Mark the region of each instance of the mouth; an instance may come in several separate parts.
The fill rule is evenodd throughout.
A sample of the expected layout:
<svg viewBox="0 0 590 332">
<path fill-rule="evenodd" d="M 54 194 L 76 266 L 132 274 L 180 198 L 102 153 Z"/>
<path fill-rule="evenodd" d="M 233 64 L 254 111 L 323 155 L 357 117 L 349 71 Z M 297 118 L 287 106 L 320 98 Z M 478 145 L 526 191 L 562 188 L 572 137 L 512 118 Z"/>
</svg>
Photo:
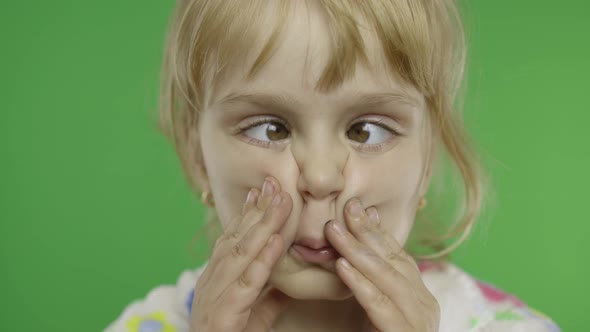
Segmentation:
<svg viewBox="0 0 590 332">
<path fill-rule="evenodd" d="M 335 261 L 340 256 L 334 248 L 330 246 L 317 249 L 313 249 L 309 247 L 297 244 L 293 244 L 289 250 L 295 257 L 302 261 L 310 263 L 315 263 L 324 266 L 328 265 L 332 265 Z"/>
</svg>

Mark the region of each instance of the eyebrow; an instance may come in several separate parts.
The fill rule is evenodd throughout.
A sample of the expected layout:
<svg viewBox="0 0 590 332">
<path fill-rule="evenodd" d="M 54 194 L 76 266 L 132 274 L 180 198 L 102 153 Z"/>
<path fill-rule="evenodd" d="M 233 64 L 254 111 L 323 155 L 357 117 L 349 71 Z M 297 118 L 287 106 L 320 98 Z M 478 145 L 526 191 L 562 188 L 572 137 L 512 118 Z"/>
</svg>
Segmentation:
<svg viewBox="0 0 590 332">
<path fill-rule="evenodd" d="M 290 112 L 294 109 L 300 109 L 304 106 L 294 98 L 286 94 L 249 93 L 232 92 L 220 100 L 218 104 L 223 106 L 242 103 L 248 104 L 262 108 L 271 108 L 280 111 Z M 402 90 L 396 90 L 387 92 L 375 93 L 354 93 L 351 97 L 352 102 L 345 109 L 352 110 L 369 107 L 376 108 L 389 104 L 400 104 L 418 108 L 422 103 L 414 97 Z"/>
</svg>

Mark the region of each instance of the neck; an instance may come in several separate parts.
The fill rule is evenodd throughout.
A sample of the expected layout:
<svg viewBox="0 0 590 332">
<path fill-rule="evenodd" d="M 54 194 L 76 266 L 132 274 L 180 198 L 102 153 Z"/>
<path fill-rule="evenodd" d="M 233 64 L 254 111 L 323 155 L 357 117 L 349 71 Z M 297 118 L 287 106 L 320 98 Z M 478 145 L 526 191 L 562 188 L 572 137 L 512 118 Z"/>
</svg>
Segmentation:
<svg viewBox="0 0 590 332">
<path fill-rule="evenodd" d="M 358 303 L 354 297 L 341 301 L 315 300 L 293 300 L 277 320 L 273 326 L 273 332 L 327 331 L 349 332 L 359 332 L 366 320 L 366 315 L 364 310 Z"/>
</svg>

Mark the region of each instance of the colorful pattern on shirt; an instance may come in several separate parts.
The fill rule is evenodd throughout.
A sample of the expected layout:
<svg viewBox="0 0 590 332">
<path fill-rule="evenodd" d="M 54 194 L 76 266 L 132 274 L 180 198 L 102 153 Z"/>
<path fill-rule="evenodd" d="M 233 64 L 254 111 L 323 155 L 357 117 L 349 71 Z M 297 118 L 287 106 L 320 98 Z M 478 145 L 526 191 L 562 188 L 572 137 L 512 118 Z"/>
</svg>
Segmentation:
<svg viewBox="0 0 590 332">
<path fill-rule="evenodd" d="M 146 316 L 135 316 L 129 319 L 126 324 L 130 332 L 176 332 L 175 327 L 166 321 L 165 313 L 161 311 L 155 312 Z"/>
<path fill-rule="evenodd" d="M 423 261 L 418 263 L 425 284 L 435 297 L 441 306 L 441 319 L 440 332 L 474 332 L 478 331 L 527 332 L 560 332 L 559 327 L 547 316 L 529 307 L 516 296 L 509 294 L 486 282 L 477 280 L 450 262 Z M 155 288 L 141 301 L 136 301 L 125 309 L 118 320 L 112 323 L 105 331 L 110 332 L 175 332 L 188 330 L 195 291 L 194 286 L 206 266 L 206 263 L 197 269 L 184 271 L 175 286 L 166 285 Z"/>
</svg>

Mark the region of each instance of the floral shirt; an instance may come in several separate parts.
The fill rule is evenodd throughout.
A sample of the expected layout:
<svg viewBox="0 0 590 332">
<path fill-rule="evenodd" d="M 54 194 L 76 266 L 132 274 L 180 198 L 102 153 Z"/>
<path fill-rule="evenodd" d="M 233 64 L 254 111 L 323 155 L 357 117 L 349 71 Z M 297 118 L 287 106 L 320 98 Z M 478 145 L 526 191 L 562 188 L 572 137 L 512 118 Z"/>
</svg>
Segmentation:
<svg viewBox="0 0 590 332">
<path fill-rule="evenodd" d="M 439 332 L 560 332 L 559 328 L 552 320 L 541 313 L 528 307 L 515 296 L 507 294 L 491 285 L 474 278 L 450 262 L 421 262 L 419 265 L 424 283 L 438 301 L 441 314 Z M 123 311 L 119 317 L 103 331 L 108 332 L 189 332 L 189 320 L 194 292 L 194 287 L 206 264 L 196 269 L 183 271 L 175 285 L 162 285 L 151 290 L 145 298 L 130 303 Z"/>
</svg>

